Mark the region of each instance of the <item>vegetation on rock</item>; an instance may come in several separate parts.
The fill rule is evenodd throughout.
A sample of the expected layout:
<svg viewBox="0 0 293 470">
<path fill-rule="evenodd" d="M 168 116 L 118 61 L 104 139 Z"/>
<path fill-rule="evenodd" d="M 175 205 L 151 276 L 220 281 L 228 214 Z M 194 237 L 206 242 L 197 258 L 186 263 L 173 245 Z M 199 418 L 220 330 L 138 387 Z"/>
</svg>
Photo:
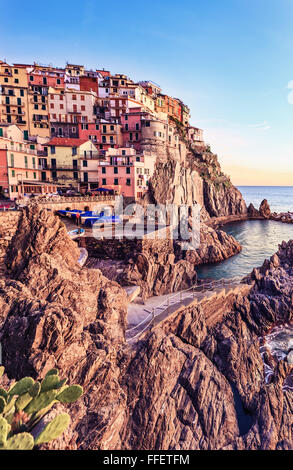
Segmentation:
<svg viewBox="0 0 293 470">
<path fill-rule="evenodd" d="M 83 393 L 82 387 L 78 385 L 66 386 L 67 379 L 60 380 L 57 369 L 51 369 L 46 375 L 42 382 L 35 381 L 30 377 L 25 377 L 18 381 L 9 389 L 0 388 L 0 450 L 31 450 L 35 446 L 52 441 L 60 436 L 67 428 L 70 422 L 70 416 L 66 413 L 60 414 L 47 424 L 42 427 L 40 431 L 36 435 L 36 426 L 55 403 L 59 402 L 64 403 L 71 403 L 76 401 Z M 4 372 L 4 367 L 0 366 L 0 378 Z"/>
</svg>

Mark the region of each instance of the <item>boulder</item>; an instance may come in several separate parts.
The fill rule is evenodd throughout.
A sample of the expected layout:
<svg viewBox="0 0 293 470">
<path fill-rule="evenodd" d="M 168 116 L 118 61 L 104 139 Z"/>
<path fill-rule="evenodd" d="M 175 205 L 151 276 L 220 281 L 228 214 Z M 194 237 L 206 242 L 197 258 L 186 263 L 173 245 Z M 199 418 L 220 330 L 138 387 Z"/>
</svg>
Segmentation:
<svg viewBox="0 0 293 470">
<path fill-rule="evenodd" d="M 261 204 L 259 210 L 260 215 L 265 218 L 268 219 L 271 217 L 271 212 L 270 207 L 267 200 L 265 199 L 264 199 Z"/>
</svg>

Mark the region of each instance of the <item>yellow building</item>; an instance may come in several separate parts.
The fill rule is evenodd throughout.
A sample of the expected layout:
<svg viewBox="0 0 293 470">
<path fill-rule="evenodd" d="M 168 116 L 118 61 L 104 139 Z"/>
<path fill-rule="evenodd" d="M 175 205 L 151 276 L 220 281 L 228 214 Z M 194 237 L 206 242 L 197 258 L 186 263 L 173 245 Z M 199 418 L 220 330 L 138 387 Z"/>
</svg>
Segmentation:
<svg viewBox="0 0 293 470">
<path fill-rule="evenodd" d="M 56 189 L 55 185 L 48 188 L 47 185 L 49 181 L 49 173 L 44 166 L 39 164 L 38 150 L 36 144 L 28 141 L 24 141 L 23 137 L 23 133 L 21 129 L 15 125 L 0 127 L 0 165 L 1 185 L 6 196 L 13 200 L 24 194 L 39 194 L 47 192 L 54 192 Z"/>
<path fill-rule="evenodd" d="M 13 65 L 11 66 L 5 62 L 0 61 L 0 124 L 16 124 L 24 131 L 29 131 L 28 116 L 28 87 L 26 66 L 22 65 Z"/>
<path fill-rule="evenodd" d="M 49 141 L 46 145 L 48 149 L 48 163 L 51 170 L 51 175 L 52 181 L 67 187 L 71 186 L 79 190 L 81 181 L 86 182 L 84 178 L 84 171 L 83 176 L 81 179 L 81 171 L 87 165 L 83 162 L 93 159 L 97 159 L 99 154 L 96 146 L 92 142 L 91 140 L 83 139 L 76 139 L 59 138 L 55 137 Z"/>
</svg>

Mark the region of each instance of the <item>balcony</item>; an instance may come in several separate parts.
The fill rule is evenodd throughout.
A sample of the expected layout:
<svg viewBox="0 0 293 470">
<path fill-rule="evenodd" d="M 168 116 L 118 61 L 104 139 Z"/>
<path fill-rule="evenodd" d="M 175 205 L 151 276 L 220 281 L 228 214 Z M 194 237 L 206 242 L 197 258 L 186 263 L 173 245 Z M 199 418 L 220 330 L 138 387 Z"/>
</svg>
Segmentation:
<svg viewBox="0 0 293 470">
<path fill-rule="evenodd" d="M 48 168 L 52 170 L 53 171 L 64 171 L 62 170 L 71 171 L 79 171 L 79 167 L 76 167 L 72 165 L 59 165 L 57 164 L 56 166 L 52 165 L 48 165 Z"/>
</svg>

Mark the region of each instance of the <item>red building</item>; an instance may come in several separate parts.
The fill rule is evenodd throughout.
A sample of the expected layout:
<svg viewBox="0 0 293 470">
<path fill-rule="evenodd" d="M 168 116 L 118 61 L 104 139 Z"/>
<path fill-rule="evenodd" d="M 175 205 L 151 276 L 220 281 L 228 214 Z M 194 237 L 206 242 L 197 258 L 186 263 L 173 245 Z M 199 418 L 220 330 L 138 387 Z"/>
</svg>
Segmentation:
<svg viewBox="0 0 293 470">
<path fill-rule="evenodd" d="M 97 93 L 97 97 L 98 96 L 99 90 L 99 86 L 97 77 L 95 77 L 81 76 L 79 80 L 80 86 L 80 90 L 83 91 L 93 91 Z"/>
<path fill-rule="evenodd" d="M 101 144 L 101 128 L 100 124 L 96 123 L 78 123 L 78 134 L 80 139 L 85 139 L 90 140 L 95 144 Z"/>
</svg>

